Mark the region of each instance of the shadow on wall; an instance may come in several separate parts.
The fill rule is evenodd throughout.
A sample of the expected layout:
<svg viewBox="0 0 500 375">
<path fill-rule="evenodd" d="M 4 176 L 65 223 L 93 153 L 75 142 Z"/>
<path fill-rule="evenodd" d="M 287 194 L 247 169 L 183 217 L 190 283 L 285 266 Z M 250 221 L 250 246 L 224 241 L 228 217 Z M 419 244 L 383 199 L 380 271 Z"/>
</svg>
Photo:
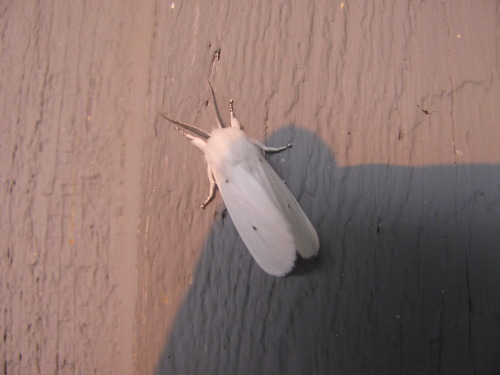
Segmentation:
<svg viewBox="0 0 500 375">
<path fill-rule="evenodd" d="M 157 369 L 157 374 L 300 374 L 333 373 L 346 374 L 369 373 L 387 374 L 480 373 L 500 373 L 497 356 L 500 351 L 500 233 L 500 165 L 451 165 L 416 168 L 385 165 L 364 165 L 338 168 L 328 147 L 317 136 L 289 125 L 266 140 L 268 145 L 294 144 L 291 150 L 268 156 L 270 163 L 287 183 L 316 228 L 322 244 L 317 260 L 299 262 L 298 269 L 284 279 L 266 275 L 253 260 L 238 235 L 229 216 L 219 213 L 207 240 L 191 287 L 181 308 Z"/>
</svg>

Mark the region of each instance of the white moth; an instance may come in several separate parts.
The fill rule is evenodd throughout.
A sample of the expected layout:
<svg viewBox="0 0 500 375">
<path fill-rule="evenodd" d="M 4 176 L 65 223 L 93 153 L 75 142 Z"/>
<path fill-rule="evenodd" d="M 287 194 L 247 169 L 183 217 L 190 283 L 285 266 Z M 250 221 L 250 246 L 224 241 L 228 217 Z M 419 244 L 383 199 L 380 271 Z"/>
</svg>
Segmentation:
<svg viewBox="0 0 500 375">
<path fill-rule="evenodd" d="M 215 197 L 215 188 L 218 187 L 236 228 L 246 246 L 259 266 L 270 275 L 282 276 L 290 272 L 294 265 L 297 251 L 303 258 L 309 258 L 317 254 L 319 247 L 319 239 L 313 226 L 288 188 L 264 158 L 264 152 L 277 152 L 290 148 L 290 144 L 279 148 L 268 147 L 257 141 L 247 138 L 234 114 L 232 99 L 229 106 L 231 127 L 225 128 L 218 112 L 212 87 L 209 82 L 218 128 L 213 130 L 210 134 L 195 126 L 183 123 L 172 119 L 164 114 L 160 114 L 167 120 L 177 125 L 176 129 L 189 139 L 205 155 L 210 186 L 209 195 L 201 205 L 202 209 Z M 179 127 L 197 134 L 200 138 L 188 134 Z"/>
</svg>

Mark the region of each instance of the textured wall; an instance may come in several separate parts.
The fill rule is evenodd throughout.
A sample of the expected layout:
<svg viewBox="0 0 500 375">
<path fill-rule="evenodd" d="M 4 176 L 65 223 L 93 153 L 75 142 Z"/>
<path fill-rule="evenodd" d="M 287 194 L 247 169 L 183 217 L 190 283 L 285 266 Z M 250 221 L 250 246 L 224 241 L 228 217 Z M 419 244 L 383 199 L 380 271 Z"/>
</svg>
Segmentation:
<svg viewBox="0 0 500 375">
<path fill-rule="evenodd" d="M 140 262 L 139 277 L 140 347 L 139 367 L 143 373 L 176 374 L 381 373 L 385 374 L 492 373 L 498 371 L 500 292 L 500 256 L 498 251 L 500 215 L 500 153 L 498 138 L 499 74 L 498 70 L 499 2 L 444 1 L 220 2 L 187 1 L 162 4 L 158 11 L 158 41 L 155 45 L 158 108 L 179 119 L 211 130 L 214 125 L 206 79 L 211 80 L 226 120 L 228 98 L 234 98 L 236 112 L 248 134 L 273 146 L 293 142 L 294 148 L 268 158 L 290 187 L 317 228 L 322 243 L 318 260 L 302 263 L 293 275 L 281 279 L 268 276 L 256 265 L 236 233 L 229 215 L 223 218 L 220 197 L 204 211 L 198 207 L 209 190 L 202 155 L 159 116 L 148 134 Z M 161 362 L 156 362 L 161 344 Z"/>
<path fill-rule="evenodd" d="M 261 1 L 110 1 L 99 3 L 52 0 L 36 3 L 4 1 L 0 7 L 0 167 L 0 323 L 0 374 L 79 373 L 162 374 L 391 373 L 398 374 L 497 373 L 500 330 L 500 233 L 499 63 L 500 13 L 498 1 Z M 209 189 L 202 155 L 157 114 L 159 110 L 209 130 L 215 125 L 206 80 L 212 81 L 225 120 L 228 98 L 235 99 L 235 110 L 249 136 L 277 146 L 292 141 L 294 148 L 267 158 L 291 188 L 318 231 L 322 247 L 316 261 L 301 262 L 287 278 L 269 277 L 257 266 L 239 238 L 219 196 L 204 211 L 198 208 Z"/>
<path fill-rule="evenodd" d="M 0 122 L 0 244 L 0 374 L 133 374 L 134 317 L 136 281 L 136 242 L 140 193 L 142 130 L 145 124 L 148 61 L 143 57 L 149 54 L 153 28 L 147 24 L 146 11 L 134 8 L 133 2 L 109 1 L 103 3 L 86 1 L 72 2 L 50 0 L 41 2 L 3 1 L 0 6 L 0 103 L 2 115 Z"/>
</svg>

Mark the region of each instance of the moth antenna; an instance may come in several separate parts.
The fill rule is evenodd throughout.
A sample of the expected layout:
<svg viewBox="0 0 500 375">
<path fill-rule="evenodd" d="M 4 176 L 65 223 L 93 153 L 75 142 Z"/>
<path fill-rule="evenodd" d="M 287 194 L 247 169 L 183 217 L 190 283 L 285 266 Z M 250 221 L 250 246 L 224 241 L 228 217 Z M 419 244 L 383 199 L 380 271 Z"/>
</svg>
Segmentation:
<svg viewBox="0 0 500 375">
<path fill-rule="evenodd" d="M 205 131 L 204 130 L 193 125 L 188 124 L 172 119 L 165 114 L 164 113 L 160 113 L 160 115 L 172 123 L 192 132 L 196 134 L 205 139 L 206 139 L 210 138 L 210 134 L 209 134 Z"/>
<path fill-rule="evenodd" d="M 216 101 L 213 89 L 209 81 L 207 81 L 210 88 L 211 96 L 217 124 L 219 128 L 223 128 L 225 127 L 223 123 L 217 107 Z"/>
</svg>

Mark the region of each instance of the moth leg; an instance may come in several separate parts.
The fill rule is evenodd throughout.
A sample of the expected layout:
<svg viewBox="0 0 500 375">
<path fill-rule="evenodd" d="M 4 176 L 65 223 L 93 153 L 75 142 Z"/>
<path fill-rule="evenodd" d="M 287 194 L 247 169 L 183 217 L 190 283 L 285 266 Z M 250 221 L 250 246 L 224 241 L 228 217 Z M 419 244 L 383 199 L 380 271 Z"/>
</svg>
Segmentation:
<svg viewBox="0 0 500 375">
<path fill-rule="evenodd" d="M 192 125 L 175 120 L 169 117 L 165 114 L 164 113 L 160 113 L 161 116 L 166 119 L 170 122 L 178 126 L 177 127 L 177 128 L 181 127 L 190 131 L 200 136 L 205 139 L 206 139 L 210 138 L 210 134 L 209 134 L 205 131 L 204 130 L 193 125 Z"/>
<path fill-rule="evenodd" d="M 293 144 L 289 143 L 286 145 L 279 147 L 273 147 L 267 146 L 260 142 L 255 140 L 252 140 L 252 142 L 264 152 L 268 152 L 272 153 L 279 152 L 292 147 L 292 145 Z"/>
<path fill-rule="evenodd" d="M 207 171 L 210 183 L 210 189 L 208 197 L 203 201 L 200 207 L 204 209 L 209 202 L 214 198 L 215 194 L 216 181 L 213 175 L 212 169 L 210 165 L 207 165 Z M 192 136 L 184 131 L 178 127 L 176 128 L 180 133 L 193 142 L 196 147 L 203 151 L 205 149 L 206 143 L 202 140 L 198 138 Z"/>
<path fill-rule="evenodd" d="M 210 201 L 215 197 L 215 193 L 216 183 L 211 166 L 207 164 L 207 170 L 208 176 L 210 183 L 210 188 L 208 197 L 203 201 L 200 207 L 203 209 L 207 206 Z"/>
<path fill-rule="evenodd" d="M 192 141 L 193 145 L 202 151 L 204 151 L 206 147 L 206 142 L 199 138 L 193 136 L 187 133 L 177 126 L 176 129 L 177 130 L 183 135 L 191 141 Z"/>
<path fill-rule="evenodd" d="M 186 137 L 191 140 L 193 140 L 196 138 L 192 136 L 184 131 L 179 127 L 177 126 L 175 129 L 180 132 L 180 133 Z"/>
<path fill-rule="evenodd" d="M 241 125 L 238 119 L 235 117 L 233 109 L 233 101 L 231 98 L 229 102 L 229 107 L 230 117 L 231 127 L 239 129 L 241 129 Z"/>
</svg>

